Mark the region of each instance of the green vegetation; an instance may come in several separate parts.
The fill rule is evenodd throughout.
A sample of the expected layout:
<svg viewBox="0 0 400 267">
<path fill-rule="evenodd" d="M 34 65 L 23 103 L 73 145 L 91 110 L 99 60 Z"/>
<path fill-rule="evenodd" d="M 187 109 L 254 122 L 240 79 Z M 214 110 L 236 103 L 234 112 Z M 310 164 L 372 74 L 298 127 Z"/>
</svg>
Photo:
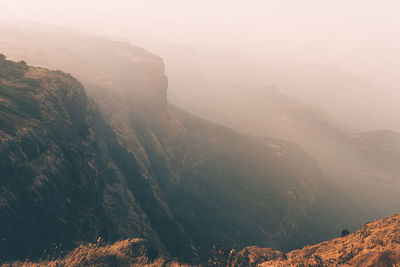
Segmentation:
<svg viewBox="0 0 400 267">
<path fill-rule="evenodd" d="M 6 79 L 15 81 L 23 79 L 24 72 L 28 69 L 27 65 L 13 62 L 11 61 L 6 60 L 4 55 L 0 54 L 0 78 L 6 78 Z"/>
<path fill-rule="evenodd" d="M 8 81 L 7 83 L 0 83 L 0 96 L 11 101 L 10 106 L 4 103 L 0 104 L 0 110 L 13 114 L 22 116 L 26 118 L 34 117 L 35 118 L 40 118 L 40 108 L 39 103 L 35 100 L 31 94 L 36 88 L 40 86 L 40 81 L 30 78 L 25 78 L 24 74 L 28 67 L 25 62 L 16 63 L 11 61 L 6 60 L 4 55 L 0 54 L 0 79 L 2 78 Z M 10 84 L 10 81 L 16 84 Z"/>
<path fill-rule="evenodd" d="M 3 85 L 5 84 L 0 84 L 0 96 L 1 96 L 12 101 L 12 103 L 16 105 L 15 109 L 12 108 L 3 104 L 0 104 L 0 109 L 13 113 L 20 115 L 27 118 L 32 117 L 36 118 L 40 118 L 40 107 L 38 102 L 34 98 L 29 96 L 28 91 L 29 89 L 9 86 Z"/>
<path fill-rule="evenodd" d="M 345 229 L 343 229 L 341 233 L 341 237 L 344 237 L 350 234 L 349 230 Z"/>
</svg>

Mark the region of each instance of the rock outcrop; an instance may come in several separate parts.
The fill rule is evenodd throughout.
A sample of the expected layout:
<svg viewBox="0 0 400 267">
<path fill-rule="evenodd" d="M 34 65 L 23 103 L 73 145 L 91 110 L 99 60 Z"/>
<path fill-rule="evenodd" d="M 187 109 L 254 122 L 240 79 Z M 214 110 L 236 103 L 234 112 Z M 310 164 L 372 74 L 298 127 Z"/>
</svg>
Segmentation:
<svg viewBox="0 0 400 267">
<path fill-rule="evenodd" d="M 285 254 L 285 256 L 280 256 L 275 259 L 266 261 L 260 264 L 260 266 L 341 266 L 380 266 L 384 267 L 388 266 L 400 266 L 400 215 L 395 215 L 390 217 L 368 223 L 359 230 L 344 237 L 338 238 L 311 246 L 307 246 L 300 250 L 296 250 Z"/>
</svg>

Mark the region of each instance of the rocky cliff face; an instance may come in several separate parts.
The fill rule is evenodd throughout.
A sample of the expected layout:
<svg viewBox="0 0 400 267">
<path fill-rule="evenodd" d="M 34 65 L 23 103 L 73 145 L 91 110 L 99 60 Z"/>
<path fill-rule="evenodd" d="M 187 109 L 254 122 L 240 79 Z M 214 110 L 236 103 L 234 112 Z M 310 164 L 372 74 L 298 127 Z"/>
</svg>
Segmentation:
<svg viewBox="0 0 400 267">
<path fill-rule="evenodd" d="M 102 235 L 107 241 L 129 236 L 141 236 L 153 241 L 156 247 L 162 248 L 157 235 L 151 227 L 147 216 L 132 190 L 141 190 L 146 194 L 146 180 L 140 174 L 135 160 L 120 146 L 112 130 L 102 118 L 96 105 L 86 95 L 82 85 L 69 75 L 40 68 L 29 67 L 24 63 L 14 63 L 1 58 L 0 63 L 0 170 L 1 176 L 0 183 L 0 258 L 6 259 L 40 255 L 53 246 L 69 248 L 83 241 L 92 241 Z M 147 196 L 149 202 L 155 197 Z"/>
</svg>

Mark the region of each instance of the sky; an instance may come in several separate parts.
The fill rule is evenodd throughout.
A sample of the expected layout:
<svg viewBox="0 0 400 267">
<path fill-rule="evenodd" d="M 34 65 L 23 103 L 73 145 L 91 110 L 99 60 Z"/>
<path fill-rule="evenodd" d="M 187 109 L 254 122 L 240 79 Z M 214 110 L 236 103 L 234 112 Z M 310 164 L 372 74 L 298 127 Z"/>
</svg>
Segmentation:
<svg viewBox="0 0 400 267">
<path fill-rule="evenodd" d="M 394 37 L 397 43 L 399 36 L 392 36 L 400 25 L 400 20 L 398 14 L 400 10 L 400 2 L 393 0 L 337 0 L 333 1 L 309 0 L 274 0 L 219 1 L 195 0 L 149 0 L 143 1 L 129 0 L 98 1 L 57 0 L 0 0 L 1 18 L 13 20 L 31 21 L 69 26 L 87 31 L 119 36 L 136 35 L 140 38 L 159 40 L 168 40 L 193 44 L 209 44 L 211 38 L 215 38 L 216 43 L 221 45 L 234 42 L 237 46 L 251 42 L 279 42 L 293 40 L 297 38 L 296 43 L 304 45 L 311 42 L 326 43 L 328 38 L 332 44 L 347 45 L 356 41 L 359 43 L 368 40 L 377 43 L 390 40 Z"/>
<path fill-rule="evenodd" d="M 400 1 L 392 0 L 336 0 L 332 1 L 310 0 L 198 0 L 148 0 L 144 1 L 130 0 L 88 0 L 84 1 L 80 0 L 0 0 L 0 18 L 8 20 L 40 22 L 41 23 L 61 25 L 78 29 L 82 31 L 117 37 L 138 42 L 155 41 L 228 49 L 233 52 L 240 51 L 256 51 L 260 53 L 271 54 L 295 61 L 319 64 L 334 64 L 364 68 L 378 62 L 380 68 L 387 66 L 399 66 L 400 54 L 398 50 L 400 43 L 400 15 Z"/>
<path fill-rule="evenodd" d="M 51 24 L 74 28 L 78 30 L 129 41 L 133 44 L 152 49 L 152 43 L 174 44 L 184 46 L 212 49 L 217 52 L 222 51 L 239 59 L 249 59 L 269 61 L 279 60 L 292 63 L 336 66 L 351 72 L 372 84 L 379 94 L 380 89 L 390 92 L 392 102 L 400 98 L 400 1 L 396 0 L 210 0 L 70 0 L 0 0 L 0 19 L 7 20 Z"/>
</svg>

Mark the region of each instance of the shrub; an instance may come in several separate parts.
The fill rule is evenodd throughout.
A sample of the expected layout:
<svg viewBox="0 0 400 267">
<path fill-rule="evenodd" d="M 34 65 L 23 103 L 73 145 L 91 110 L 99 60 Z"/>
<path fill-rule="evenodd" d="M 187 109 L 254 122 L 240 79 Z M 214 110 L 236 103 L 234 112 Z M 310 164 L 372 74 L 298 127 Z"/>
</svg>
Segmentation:
<svg viewBox="0 0 400 267">
<path fill-rule="evenodd" d="M 341 233 L 341 237 L 343 237 L 349 235 L 350 233 L 347 229 L 343 229 Z"/>
</svg>

